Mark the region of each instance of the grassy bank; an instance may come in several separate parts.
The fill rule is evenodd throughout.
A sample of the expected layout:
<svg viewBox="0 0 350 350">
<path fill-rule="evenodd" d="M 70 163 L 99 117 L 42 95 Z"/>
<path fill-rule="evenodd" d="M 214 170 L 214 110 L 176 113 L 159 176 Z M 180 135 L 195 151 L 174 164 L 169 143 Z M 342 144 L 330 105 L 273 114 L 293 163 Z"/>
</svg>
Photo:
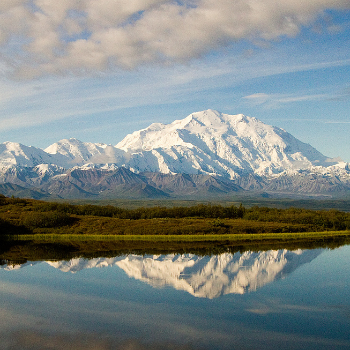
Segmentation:
<svg viewBox="0 0 350 350">
<path fill-rule="evenodd" d="M 350 231 L 325 231 L 323 232 L 309 232 L 287 233 L 271 233 L 249 234 L 208 234 L 186 235 L 114 235 L 88 234 L 84 235 L 76 234 L 35 234 L 13 235 L 4 236 L 5 239 L 9 241 L 32 241 L 45 242 L 68 241 L 138 241 L 167 242 L 200 242 L 227 241 L 240 243 L 249 241 L 253 242 L 266 241 L 306 241 L 319 240 L 333 238 L 341 238 L 350 237 Z"/>
<path fill-rule="evenodd" d="M 231 236 L 223 235 L 171 236 L 119 236 L 93 235 L 89 236 L 63 235 L 28 235 L 16 237 L 9 241 L 2 241 L 0 245 L 0 264 L 22 264 L 28 261 L 57 260 L 79 258 L 90 258 L 113 257 L 134 254 L 142 255 L 149 254 L 153 255 L 168 254 L 186 254 L 207 255 L 253 251 L 288 249 L 289 250 L 325 248 L 333 249 L 350 243 L 350 232 L 328 232 L 324 233 L 316 232 L 317 233 L 273 235 L 269 234 L 251 235 L 235 235 Z"/>
</svg>

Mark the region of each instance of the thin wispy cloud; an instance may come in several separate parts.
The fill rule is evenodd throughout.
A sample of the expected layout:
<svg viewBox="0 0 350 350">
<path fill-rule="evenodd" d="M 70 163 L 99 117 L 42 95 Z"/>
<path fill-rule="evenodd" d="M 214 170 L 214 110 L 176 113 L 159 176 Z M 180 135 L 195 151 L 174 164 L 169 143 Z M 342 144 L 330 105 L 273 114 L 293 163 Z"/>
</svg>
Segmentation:
<svg viewBox="0 0 350 350">
<path fill-rule="evenodd" d="M 350 121 L 326 121 L 323 123 L 330 124 L 350 124 Z"/>
<path fill-rule="evenodd" d="M 328 0 L 310 0 L 304 3 L 297 0 L 234 1 L 220 0 L 187 0 L 183 1 L 163 0 L 84 0 L 63 0 L 55 2 L 51 0 L 3 0 L 0 4 L 0 55 L 2 65 L 19 76 L 29 78 L 47 74 L 61 75 L 111 71 L 117 67 L 131 69 L 144 64 L 162 64 L 183 63 L 242 39 L 258 44 L 283 37 L 292 37 L 297 35 L 302 27 L 312 25 L 326 9 L 350 9 L 349 0 L 335 0 L 330 3 Z"/>
<path fill-rule="evenodd" d="M 268 109 L 280 108 L 284 104 L 297 102 L 321 100 L 329 97 L 329 94 L 302 95 L 298 96 L 296 95 L 274 94 L 259 93 L 255 93 L 244 97 L 243 98 L 246 102 L 255 106 L 259 106 L 260 105 Z"/>
<path fill-rule="evenodd" d="M 336 101 L 340 99 L 348 98 L 349 94 L 343 92 L 339 93 L 329 93 L 307 94 L 300 95 L 294 94 L 281 94 L 277 93 L 273 94 L 261 93 L 257 93 L 245 96 L 243 98 L 246 102 L 252 105 L 257 106 L 261 105 L 265 108 L 270 109 L 279 108 L 283 107 L 283 105 L 291 103 L 303 102 L 322 101 L 327 100 L 332 101 Z"/>
<path fill-rule="evenodd" d="M 25 81 L 20 84 L 8 80 L 0 81 L 0 107 L 2 112 L 0 119 L 0 131 L 13 130 L 29 127 L 43 125 L 55 121 L 97 114 L 115 114 L 124 109 L 176 103 L 180 100 L 184 103 L 192 100 L 195 94 L 204 93 L 216 94 L 216 89 L 226 86 L 231 86 L 245 80 L 302 71 L 306 69 L 304 64 L 291 66 L 282 62 L 276 62 L 275 57 L 269 56 L 270 62 L 252 69 L 255 64 L 254 59 L 242 61 L 237 65 L 228 65 L 226 57 L 218 59 L 214 62 L 201 61 L 194 65 L 179 65 L 170 70 L 166 68 L 147 68 L 142 71 L 120 72 L 110 76 L 98 79 L 93 79 L 81 77 L 68 77 Z M 349 97 L 349 90 L 344 90 L 337 94 L 276 94 L 256 93 L 243 97 L 244 104 L 262 106 L 266 109 L 275 109 L 293 103 L 327 99 L 337 100 Z M 315 62 L 311 65 L 313 70 L 322 70 L 326 68 L 342 66 L 349 64 L 350 60 Z M 145 124 L 149 117 L 140 118 Z M 159 121 L 156 116 L 153 121 Z"/>
</svg>

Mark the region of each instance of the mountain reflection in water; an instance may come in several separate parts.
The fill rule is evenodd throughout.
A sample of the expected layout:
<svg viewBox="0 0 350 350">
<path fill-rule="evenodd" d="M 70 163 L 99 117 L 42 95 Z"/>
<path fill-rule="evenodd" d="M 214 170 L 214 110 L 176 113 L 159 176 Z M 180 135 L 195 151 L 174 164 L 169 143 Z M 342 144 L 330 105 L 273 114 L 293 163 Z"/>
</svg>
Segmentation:
<svg viewBox="0 0 350 350">
<path fill-rule="evenodd" d="M 212 299 L 228 294 L 242 294 L 254 291 L 265 285 L 283 277 L 296 269 L 300 266 L 313 260 L 323 251 L 322 249 L 289 251 L 285 249 L 255 252 L 249 251 L 242 253 L 226 253 L 210 256 L 199 256 L 191 254 L 148 255 L 149 256 L 131 255 L 109 258 L 82 259 L 78 258 L 65 261 L 47 261 L 46 263 L 64 272 L 74 273 L 89 268 L 98 268 L 110 266 L 118 266 L 130 277 L 144 282 L 156 288 L 167 286 L 171 286 L 177 290 L 183 290 L 196 297 Z M 22 265 L 6 266 L 5 269 L 14 269 L 38 263 L 27 263 Z"/>
<path fill-rule="evenodd" d="M 36 252 L 34 260 L 27 259 L 28 246 L 17 246 L 7 249 L 2 258 L 0 272 L 0 350 L 84 349 L 119 350 L 133 349 L 200 350 L 261 349 L 278 348 L 292 350 L 299 349 L 322 350 L 350 348 L 350 276 L 348 270 L 350 263 L 350 244 L 331 249 L 280 249 L 228 251 L 217 254 L 171 253 L 138 255 L 134 253 L 96 252 L 95 257 L 75 258 L 79 255 L 53 259 L 56 252 L 44 251 L 46 245 L 38 250 L 45 253 L 42 257 Z"/>
</svg>

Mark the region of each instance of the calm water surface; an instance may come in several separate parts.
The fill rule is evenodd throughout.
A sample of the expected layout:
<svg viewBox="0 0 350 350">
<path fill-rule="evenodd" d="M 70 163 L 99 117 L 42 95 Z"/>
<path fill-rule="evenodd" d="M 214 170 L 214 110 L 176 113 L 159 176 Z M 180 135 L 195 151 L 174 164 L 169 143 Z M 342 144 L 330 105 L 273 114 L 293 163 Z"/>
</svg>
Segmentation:
<svg viewBox="0 0 350 350">
<path fill-rule="evenodd" d="M 276 250 L 207 256 L 185 255 L 129 255 L 112 258 L 80 259 L 51 262 L 31 262 L 21 265 L 2 265 L 0 269 L 0 349 L 216 349 L 269 349 L 277 346 L 283 349 L 350 349 L 350 245 L 331 250 L 327 249 L 301 250 Z"/>
</svg>

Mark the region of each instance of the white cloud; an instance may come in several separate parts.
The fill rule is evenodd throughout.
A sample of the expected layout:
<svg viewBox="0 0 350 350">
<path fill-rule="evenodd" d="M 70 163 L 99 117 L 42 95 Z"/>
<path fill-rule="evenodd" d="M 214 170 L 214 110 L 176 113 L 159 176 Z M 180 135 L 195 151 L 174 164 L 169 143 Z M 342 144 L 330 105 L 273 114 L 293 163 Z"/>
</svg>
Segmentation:
<svg viewBox="0 0 350 350">
<path fill-rule="evenodd" d="M 296 36 L 302 26 L 310 25 L 325 9 L 350 9 L 349 0 L 310 0 L 304 3 L 297 0 L 239 0 L 235 1 L 221 0 L 188 0 L 182 1 L 162 0 L 63 0 L 55 2 L 51 0 L 2 0 L 0 7 L 0 59 L 4 62 L 12 62 L 15 72 L 24 77 L 29 77 L 47 74 L 61 74 L 105 71 L 116 66 L 131 69 L 141 64 L 154 63 L 168 64 L 175 62 L 185 62 L 238 40 L 247 39 L 253 42 L 276 39 L 282 36 Z"/>
<path fill-rule="evenodd" d="M 255 105 L 259 105 L 263 104 L 272 99 L 272 95 L 271 95 L 264 93 L 256 93 L 251 95 L 245 96 L 242 98 L 248 100 L 249 102 Z"/>
</svg>

